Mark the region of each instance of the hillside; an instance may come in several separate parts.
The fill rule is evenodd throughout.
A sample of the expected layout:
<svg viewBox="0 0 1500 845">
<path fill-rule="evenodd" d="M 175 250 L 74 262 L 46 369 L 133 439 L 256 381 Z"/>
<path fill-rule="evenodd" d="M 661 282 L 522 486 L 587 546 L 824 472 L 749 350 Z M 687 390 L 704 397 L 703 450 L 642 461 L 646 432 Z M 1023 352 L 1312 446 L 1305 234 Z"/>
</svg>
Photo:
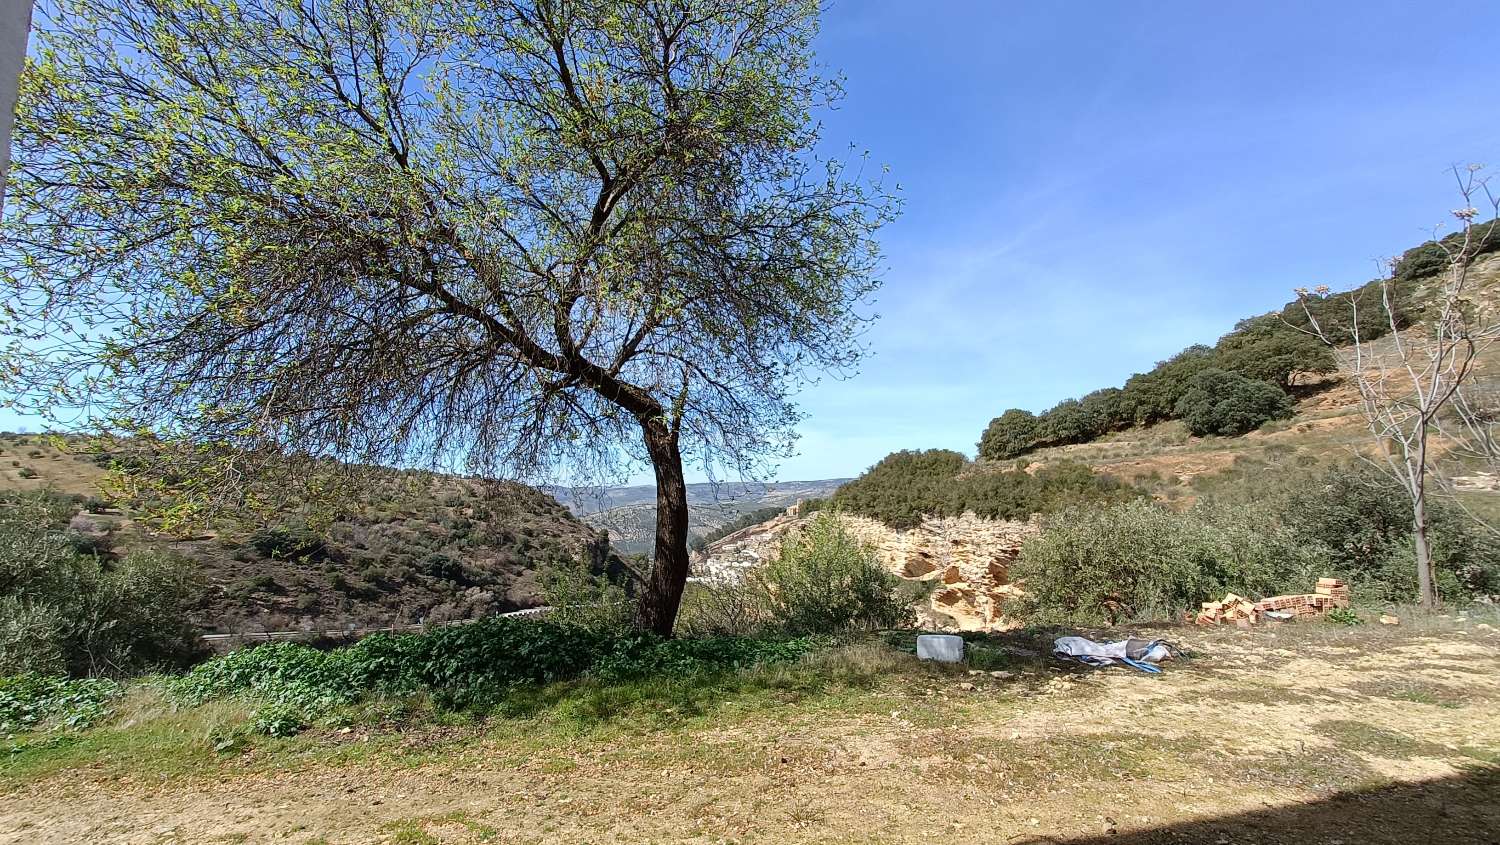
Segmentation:
<svg viewBox="0 0 1500 845">
<path fill-rule="evenodd" d="M 1181 420 L 1168 420 L 1108 433 L 1090 442 L 1038 448 L 1020 458 L 1030 470 L 1063 460 L 1082 462 L 1099 471 L 1148 489 L 1157 499 L 1185 507 L 1207 492 L 1253 482 L 1258 475 L 1289 467 L 1341 461 L 1373 449 L 1371 435 L 1362 416 L 1357 388 L 1347 377 L 1337 373 L 1306 376 L 1292 392 L 1294 400 L 1290 418 L 1270 421 L 1253 431 L 1235 437 L 1193 436 Z M 1452 481 L 1457 495 L 1468 507 L 1486 515 L 1500 516 L 1500 481 L 1459 461 L 1440 463 L 1439 472 Z M 1500 254 L 1479 258 L 1473 270 L 1475 297 L 1493 308 L 1500 296 Z M 1490 349 L 1479 360 L 1474 382 L 1482 386 L 1500 380 L 1500 350 Z M 1394 344 L 1417 329 L 1373 340 L 1369 348 L 1376 357 L 1390 353 Z M 974 471 L 995 471 L 1016 465 L 1014 460 L 981 460 L 975 463 Z M 1342 371 L 1347 349 L 1337 351 Z"/>
<path fill-rule="evenodd" d="M 476 617 L 540 604 L 537 568 L 553 562 L 583 561 L 596 570 L 616 565 L 603 534 L 577 520 L 551 496 L 524 485 L 414 471 L 373 470 L 325 530 L 314 530 L 295 518 L 259 525 L 244 517 L 221 518 L 210 530 L 186 540 L 157 535 L 127 513 L 110 506 L 99 496 L 108 459 L 71 450 L 67 443 L 38 435 L 5 435 L 0 438 L 0 490 L 48 490 L 77 499 L 80 509 L 71 527 L 104 549 L 119 550 L 145 545 L 170 549 L 196 562 L 205 588 L 193 620 L 209 632 L 303 629 L 323 630 Z"/>
<path fill-rule="evenodd" d="M 896 452 L 831 497 L 851 531 L 875 547 L 886 568 L 904 578 L 933 584 L 921 616 L 926 627 L 963 630 L 995 630 L 1012 625 L 1003 605 L 1013 592 L 1008 570 L 1036 525 L 1014 521 L 1085 501 L 1101 504 L 1112 498 L 1148 496 L 1181 513 L 1209 495 L 1244 502 L 1281 496 L 1374 449 L 1355 385 L 1344 373 L 1348 349 L 1339 349 L 1323 372 L 1286 371 L 1286 418 L 1268 420 L 1253 430 L 1235 436 L 1195 435 L 1183 419 L 1159 419 L 1127 425 L 1081 442 L 1027 447 L 1015 456 L 968 459 L 954 451 Z M 717 540 L 695 556 L 696 571 L 703 577 L 733 579 L 773 557 L 782 539 L 806 520 L 790 512 Z M 1463 461 L 1439 457 L 1436 468 L 1464 509 L 1482 517 L 1500 521 L 1500 479 Z M 1482 255 L 1473 268 L 1473 298 L 1492 306 L 1500 296 L 1500 255 Z M 1491 349 L 1480 359 L 1475 383 L 1486 384 L 1500 380 L 1500 350 Z M 1366 349 L 1378 357 L 1420 328 L 1410 328 L 1372 340 Z M 1081 402 L 1070 399 L 1047 413 L 1075 419 Z M 1411 277 L 1416 300 L 1430 277 Z M 1441 456 L 1444 442 L 1436 437 L 1433 449 Z M 988 509 L 1000 519 L 981 518 Z M 1083 478 L 1093 472 L 1095 488 Z"/>
<path fill-rule="evenodd" d="M 811 481 L 792 481 L 768 483 L 697 483 L 687 485 L 690 533 L 703 537 L 751 512 L 768 508 L 783 509 L 801 500 L 827 497 L 849 478 Z M 589 525 L 608 531 L 611 544 L 622 553 L 631 554 L 649 552 L 653 541 L 655 521 L 655 487 L 650 485 L 610 487 L 600 493 L 584 491 L 577 492 L 564 488 L 544 488 Z"/>
</svg>

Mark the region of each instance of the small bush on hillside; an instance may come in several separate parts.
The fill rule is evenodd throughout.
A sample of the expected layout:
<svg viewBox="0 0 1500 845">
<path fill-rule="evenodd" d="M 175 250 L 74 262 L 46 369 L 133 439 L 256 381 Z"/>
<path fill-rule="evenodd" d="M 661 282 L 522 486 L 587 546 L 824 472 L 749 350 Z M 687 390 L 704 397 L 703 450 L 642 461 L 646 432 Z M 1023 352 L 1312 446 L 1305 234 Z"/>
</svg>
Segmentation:
<svg viewBox="0 0 1500 845">
<path fill-rule="evenodd" d="M 1393 268 L 1393 278 L 1399 281 L 1408 281 L 1434 275 L 1449 268 L 1451 259 L 1447 251 L 1436 241 L 1428 241 L 1403 253 Z M 1470 233 L 1471 241 L 1470 258 L 1500 250 L 1500 219 L 1472 226 Z M 1463 232 L 1453 232 L 1442 239 L 1442 244 L 1456 251 L 1463 237 Z"/>
<path fill-rule="evenodd" d="M 1194 435 L 1236 436 L 1253 430 L 1269 420 L 1289 418 L 1292 413 L 1292 401 L 1282 390 L 1267 382 L 1250 379 L 1236 373 L 1210 368 L 1195 375 L 1178 401 L 1175 411 Z"/>
<path fill-rule="evenodd" d="M 850 534 L 836 513 L 823 512 L 812 518 L 800 532 L 784 540 L 778 555 L 760 575 L 765 584 L 766 604 L 771 623 L 784 632 L 791 635 L 828 634 L 896 627 L 911 622 L 911 605 L 896 594 L 900 580 L 880 563 L 873 548 L 860 542 Z"/>
<path fill-rule="evenodd" d="M 303 525 L 264 527 L 253 532 L 248 539 L 247 544 L 266 557 L 279 560 L 316 562 L 327 557 L 328 548 L 324 538 Z"/>
</svg>

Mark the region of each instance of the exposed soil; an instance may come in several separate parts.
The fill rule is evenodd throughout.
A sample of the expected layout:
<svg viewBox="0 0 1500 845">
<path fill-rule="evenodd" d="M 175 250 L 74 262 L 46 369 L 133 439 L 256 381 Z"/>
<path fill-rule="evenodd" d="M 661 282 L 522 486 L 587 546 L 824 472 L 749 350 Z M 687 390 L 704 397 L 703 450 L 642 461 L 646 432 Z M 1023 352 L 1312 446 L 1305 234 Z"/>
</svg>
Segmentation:
<svg viewBox="0 0 1500 845">
<path fill-rule="evenodd" d="M 0 807 L 0 843 L 325 842 L 329 843 L 614 842 L 1088 842 L 1327 843 L 1401 842 L 1490 843 L 1500 830 L 1500 633 L 1473 624 L 1438 633 L 1370 626 L 1350 632 L 1310 624 L 1273 630 L 1186 631 L 1197 656 L 1153 677 L 1127 670 L 1072 672 L 1044 667 L 1002 678 L 960 671 L 924 684 L 919 673 L 838 699 L 809 699 L 664 729 L 628 728 L 549 740 L 526 739 L 511 731 L 437 733 L 444 752 L 404 765 L 396 755 L 339 767 L 316 762 L 277 773 L 237 774 L 233 756 L 213 775 L 144 783 L 104 764 L 10 787 Z M 356 733 L 307 739 L 310 745 L 359 741 Z"/>
</svg>

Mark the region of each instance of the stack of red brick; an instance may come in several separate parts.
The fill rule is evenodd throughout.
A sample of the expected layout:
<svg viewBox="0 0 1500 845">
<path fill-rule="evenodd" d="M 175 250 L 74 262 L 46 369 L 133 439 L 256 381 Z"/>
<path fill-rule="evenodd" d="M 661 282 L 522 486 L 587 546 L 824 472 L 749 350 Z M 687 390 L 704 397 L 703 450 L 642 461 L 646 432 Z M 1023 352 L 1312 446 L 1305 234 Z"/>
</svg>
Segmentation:
<svg viewBox="0 0 1500 845">
<path fill-rule="evenodd" d="M 1201 625 L 1232 623 L 1243 625 L 1257 624 L 1268 612 L 1286 613 L 1295 618 L 1318 617 L 1335 608 L 1347 608 L 1350 603 L 1350 589 L 1342 580 L 1331 578 L 1320 578 L 1313 593 L 1276 596 L 1254 602 L 1230 593 L 1221 601 L 1205 602 L 1193 621 Z"/>
</svg>

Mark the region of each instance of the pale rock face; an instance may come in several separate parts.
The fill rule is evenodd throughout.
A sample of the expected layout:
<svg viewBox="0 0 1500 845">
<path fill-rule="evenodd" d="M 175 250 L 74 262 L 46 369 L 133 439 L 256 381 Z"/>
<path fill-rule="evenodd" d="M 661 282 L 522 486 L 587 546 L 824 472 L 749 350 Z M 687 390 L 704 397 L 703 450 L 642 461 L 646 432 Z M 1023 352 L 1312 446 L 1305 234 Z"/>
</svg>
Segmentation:
<svg viewBox="0 0 1500 845">
<path fill-rule="evenodd" d="M 1004 602 L 1021 592 L 1008 580 L 1009 564 L 1016 559 L 1025 540 L 1037 532 L 1035 524 L 987 520 L 968 513 L 958 517 L 929 517 L 913 529 L 898 531 L 870 518 L 844 514 L 838 516 L 853 536 L 874 547 L 879 558 L 893 573 L 905 579 L 932 583 L 928 600 L 918 608 L 919 625 L 927 629 L 949 631 L 991 631 L 1014 627 L 1004 614 Z M 705 581 L 735 583 L 776 556 L 783 538 L 806 522 L 795 506 L 776 518 L 724 537 L 693 556 L 694 574 Z"/>
</svg>

